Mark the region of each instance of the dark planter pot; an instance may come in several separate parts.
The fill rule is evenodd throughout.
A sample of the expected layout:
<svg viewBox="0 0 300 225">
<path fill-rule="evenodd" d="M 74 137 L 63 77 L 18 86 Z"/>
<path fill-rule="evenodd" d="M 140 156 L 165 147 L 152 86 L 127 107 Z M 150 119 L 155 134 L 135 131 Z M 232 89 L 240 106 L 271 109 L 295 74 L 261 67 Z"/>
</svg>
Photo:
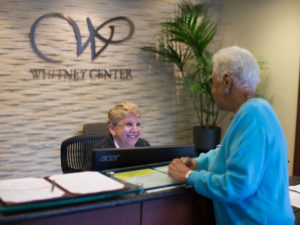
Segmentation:
<svg viewBox="0 0 300 225">
<path fill-rule="evenodd" d="M 220 142 L 221 132 L 221 128 L 219 127 L 217 127 L 213 129 L 205 129 L 199 126 L 195 126 L 194 128 L 193 126 L 193 137 L 195 148 L 195 153 L 197 156 L 201 153 L 203 152 L 205 153 L 209 151 L 210 149 L 214 149 Z"/>
</svg>

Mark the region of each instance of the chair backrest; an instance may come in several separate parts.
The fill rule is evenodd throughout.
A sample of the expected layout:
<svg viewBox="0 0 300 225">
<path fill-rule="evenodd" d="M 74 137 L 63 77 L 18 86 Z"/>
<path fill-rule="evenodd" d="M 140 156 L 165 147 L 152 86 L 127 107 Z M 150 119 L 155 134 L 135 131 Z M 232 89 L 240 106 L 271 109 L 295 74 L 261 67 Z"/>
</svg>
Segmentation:
<svg viewBox="0 0 300 225">
<path fill-rule="evenodd" d="M 108 128 L 107 123 L 88 123 L 83 125 L 83 134 L 96 134 L 109 133 L 109 132 Z"/>
<path fill-rule="evenodd" d="M 61 145 L 61 165 L 63 173 L 81 172 L 83 169 L 86 158 L 89 152 L 92 151 L 93 146 L 103 138 L 103 137 L 107 135 L 103 133 L 101 134 L 96 134 L 84 135 L 86 134 L 71 137 L 63 141 Z"/>
</svg>

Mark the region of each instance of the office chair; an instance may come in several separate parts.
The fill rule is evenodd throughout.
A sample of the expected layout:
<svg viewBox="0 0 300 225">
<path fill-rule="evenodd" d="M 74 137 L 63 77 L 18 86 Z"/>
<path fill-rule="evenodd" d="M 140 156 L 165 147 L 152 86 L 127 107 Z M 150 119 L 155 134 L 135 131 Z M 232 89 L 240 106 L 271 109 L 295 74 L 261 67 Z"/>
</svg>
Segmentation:
<svg viewBox="0 0 300 225">
<path fill-rule="evenodd" d="M 108 126 L 107 128 L 107 123 L 88 123 L 83 125 L 83 134 L 94 134 L 105 133 L 109 133 Z"/>
<path fill-rule="evenodd" d="M 71 137 L 65 140 L 61 143 L 61 165 L 63 173 L 81 172 L 83 169 L 84 165 L 88 152 L 92 151 L 93 146 L 103 138 L 103 137 L 107 135 L 103 133 L 102 134 L 98 133 L 100 134 L 94 134 L 86 135 L 84 134 Z"/>
</svg>

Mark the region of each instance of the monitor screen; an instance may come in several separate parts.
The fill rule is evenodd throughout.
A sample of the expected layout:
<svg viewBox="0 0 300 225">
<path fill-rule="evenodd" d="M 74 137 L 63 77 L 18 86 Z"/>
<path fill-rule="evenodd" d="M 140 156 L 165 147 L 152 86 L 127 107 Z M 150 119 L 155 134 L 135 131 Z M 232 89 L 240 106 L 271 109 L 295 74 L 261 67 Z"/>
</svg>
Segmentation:
<svg viewBox="0 0 300 225">
<path fill-rule="evenodd" d="M 143 147 L 121 148 L 118 149 L 114 148 L 99 148 L 93 149 L 93 170 L 100 171 L 110 169 L 126 167 L 136 166 L 154 163 L 166 162 L 171 161 L 175 158 L 177 158 L 185 156 L 194 157 L 194 145 L 168 145 L 166 146 L 159 146 Z"/>
</svg>

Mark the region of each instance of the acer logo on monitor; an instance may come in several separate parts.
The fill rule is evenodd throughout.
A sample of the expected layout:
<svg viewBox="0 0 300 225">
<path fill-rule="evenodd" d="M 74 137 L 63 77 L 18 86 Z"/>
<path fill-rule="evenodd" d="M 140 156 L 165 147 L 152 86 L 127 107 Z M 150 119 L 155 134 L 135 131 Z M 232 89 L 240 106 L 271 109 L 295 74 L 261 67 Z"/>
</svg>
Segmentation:
<svg viewBox="0 0 300 225">
<path fill-rule="evenodd" d="M 113 162 L 111 161 L 116 161 L 119 159 L 117 158 L 121 156 L 119 155 L 104 155 L 106 156 L 101 156 L 99 159 L 100 162 L 109 162 L 107 161 Z"/>
</svg>

